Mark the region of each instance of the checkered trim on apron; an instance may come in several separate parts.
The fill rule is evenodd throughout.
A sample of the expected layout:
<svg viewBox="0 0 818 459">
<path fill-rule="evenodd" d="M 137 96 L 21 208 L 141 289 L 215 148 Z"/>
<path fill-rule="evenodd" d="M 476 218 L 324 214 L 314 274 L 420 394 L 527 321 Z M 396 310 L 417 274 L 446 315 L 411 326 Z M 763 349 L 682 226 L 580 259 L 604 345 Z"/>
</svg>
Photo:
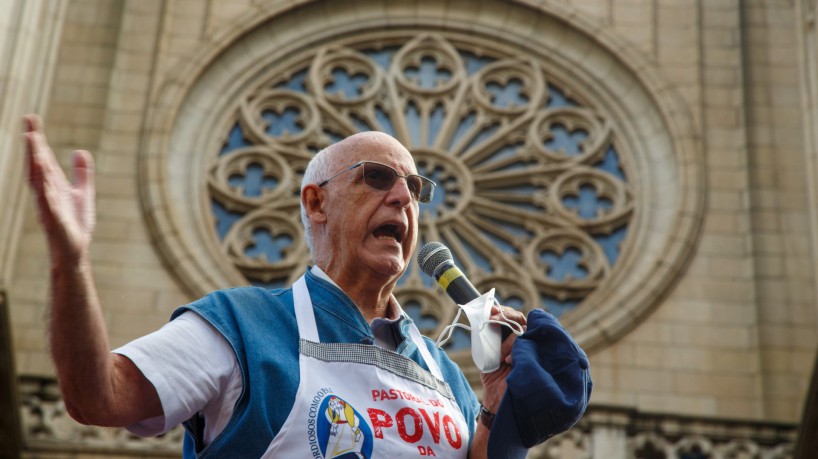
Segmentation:
<svg viewBox="0 0 818 459">
<path fill-rule="evenodd" d="M 397 353 L 372 345 L 352 343 L 318 343 L 304 339 L 300 339 L 300 353 L 307 356 L 326 362 L 346 362 L 371 365 L 423 385 L 437 392 L 454 402 L 455 400 L 448 383 L 437 378 L 413 361 Z"/>
</svg>

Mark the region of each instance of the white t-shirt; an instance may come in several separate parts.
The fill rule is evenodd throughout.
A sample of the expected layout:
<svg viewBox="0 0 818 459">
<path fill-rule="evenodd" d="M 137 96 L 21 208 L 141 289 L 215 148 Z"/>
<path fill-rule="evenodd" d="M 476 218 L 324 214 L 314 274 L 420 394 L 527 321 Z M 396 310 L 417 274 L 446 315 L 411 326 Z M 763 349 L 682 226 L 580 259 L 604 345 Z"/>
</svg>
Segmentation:
<svg viewBox="0 0 818 459">
<path fill-rule="evenodd" d="M 207 445 L 222 431 L 232 415 L 234 407 L 242 391 L 242 376 L 235 354 L 225 338 L 209 323 L 196 313 L 185 312 L 155 332 L 133 341 L 113 351 L 130 359 L 153 385 L 158 393 L 165 415 L 147 419 L 127 427 L 130 432 L 142 436 L 156 436 L 164 433 L 201 411 L 205 419 L 204 441 Z"/>
<path fill-rule="evenodd" d="M 113 351 L 130 359 L 154 386 L 160 398 L 164 415 L 148 419 L 126 427 L 128 431 L 141 436 L 156 436 L 164 433 L 201 412 L 205 419 L 204 444 L 209 445 L 223 429 L 230 419 L 243 387 L 241 371 L 234 353 L 228 342 L 210 323 L 194 312 L 187 311 L 155 332 L 137 339 Z M 392 350 L 396 349 L 397 343 L 390 327 L 401 318 L 403 311 L 392 296 L 388 318 L 377 318 L 370 324 L 377 345 Z M 311 273 L 336 285 L 319 267 L 313 265 Z"/>
</svg>

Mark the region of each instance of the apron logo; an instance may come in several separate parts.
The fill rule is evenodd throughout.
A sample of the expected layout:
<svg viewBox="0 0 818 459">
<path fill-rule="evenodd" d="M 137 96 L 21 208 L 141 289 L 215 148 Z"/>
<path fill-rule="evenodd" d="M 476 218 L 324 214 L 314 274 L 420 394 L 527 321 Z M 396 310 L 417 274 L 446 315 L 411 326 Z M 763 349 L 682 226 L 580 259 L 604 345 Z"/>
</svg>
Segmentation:
<svg viewBox="0 0 818 459">
<path fill-rule="evenodd" d="M 323 388 L 315 395 L 310 406 L 308 421 L 308 437 L 311 447 L 312 456 L 317 459 L 324 459 L 371 458 L 373 447 L 373 435 L 371 429 L 354 407 L 338 396 L 333 394 L 330 388 Z"/>
</svg>

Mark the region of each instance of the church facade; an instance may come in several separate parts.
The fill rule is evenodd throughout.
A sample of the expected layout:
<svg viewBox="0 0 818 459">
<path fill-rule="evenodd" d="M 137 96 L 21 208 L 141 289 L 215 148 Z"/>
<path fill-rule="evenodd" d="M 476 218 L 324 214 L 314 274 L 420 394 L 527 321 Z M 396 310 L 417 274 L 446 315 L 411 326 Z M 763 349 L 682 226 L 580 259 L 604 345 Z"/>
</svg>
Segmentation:
<svg viewBox="0 0 818 459">
<path fill-rule="evenodd" d="M 0 200 L 0 409 L 0 449 L 26 458 L 179 457 L 183 432 L 178 428 L 159 438 L 140 439 L 122 430 L 83 427 L 69 418 L 61 402 L 47 345 L 48 252 L 27 185 L 20 127 L 23 113 L 41 113 L 52 146 L 67 170 L 72 149 L 89 149 L 96 160 L 97 223 L 91 255 L 112 347 L 161 328 L 175 308 L 216 289 L 240 285 L 288 287 L 310 264 L 298 215 L 300 180 L 308 160 L 319 150 L 353 133 L 376 129 L 396 137 L 414 154 L 419 172 L 438 183 L 434 201 L 420 205 L 420 242 L 442 241 L 480 291 L 494 288 L 503 303 L 525 311 L 540 307 L 556 315 L 589 354 L 594 385 L 589 411 L 573 429 L 532 450 L 530 458 L 796 458 L 801 420 L 809 410 L 808 398 L 818 342 L 818 8 L 816 0 L 540 0 L 356 1 L 302 0 L 2 0 L 0 4 Z M 425 335 L 436 338 L 458 309 L 412 262 L 394 294 Z M 478 387 L 478 373 L 469 360 L 467 334 L 455 335 L 446 348 Z"/>
</svg>

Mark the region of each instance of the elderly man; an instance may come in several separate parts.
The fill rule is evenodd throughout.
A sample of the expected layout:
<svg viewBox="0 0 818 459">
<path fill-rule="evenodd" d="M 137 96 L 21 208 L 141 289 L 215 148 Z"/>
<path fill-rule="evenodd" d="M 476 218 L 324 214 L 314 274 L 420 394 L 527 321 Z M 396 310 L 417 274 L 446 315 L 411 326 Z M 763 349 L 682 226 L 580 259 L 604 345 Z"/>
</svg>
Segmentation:
<svg viewBox="0 0 818 459">
<path fill-rule="evenodd" d="M 204 457 L 419 457 L 485 457 L 492 413 L 496 412 L 506 391 L 514 334 L 503 343 L 501 369 L 483 376 L 482 407 L 459 368 L 431 341 L 422 337 L 391 294 L 417 245 L 418 203 L 429 199 L 434 183 L 418 175 L 411 155 L 397 140 L 378 132 L 358 133 L 318 153 L 306 169 L 301 192 L 302 217 L 314 264 L 290 289 L 268 290 L 252 287 L 221 290 L 176 310 L 167 326 L 111 352 L 90 266 L 89 249 L 95 219 L 92 157 L 85 151 L 74 152 L 74 186 L 67 181 L 48 146 L 37 116 L 25 117 L 30 184 L 34 190 L 50 248 L 52 272 L 51 348 L 67 410 L 78 422 L 106 426 L 123 426 L 140 435 L 158 435 L 183 422 L 188 431 L 184 455 Z M 505 319 L 526 325 L 523 314 L 504 307 Z M 494 319 L 501 320 L 499 307 L 493 308 Z"/>
</svg>

